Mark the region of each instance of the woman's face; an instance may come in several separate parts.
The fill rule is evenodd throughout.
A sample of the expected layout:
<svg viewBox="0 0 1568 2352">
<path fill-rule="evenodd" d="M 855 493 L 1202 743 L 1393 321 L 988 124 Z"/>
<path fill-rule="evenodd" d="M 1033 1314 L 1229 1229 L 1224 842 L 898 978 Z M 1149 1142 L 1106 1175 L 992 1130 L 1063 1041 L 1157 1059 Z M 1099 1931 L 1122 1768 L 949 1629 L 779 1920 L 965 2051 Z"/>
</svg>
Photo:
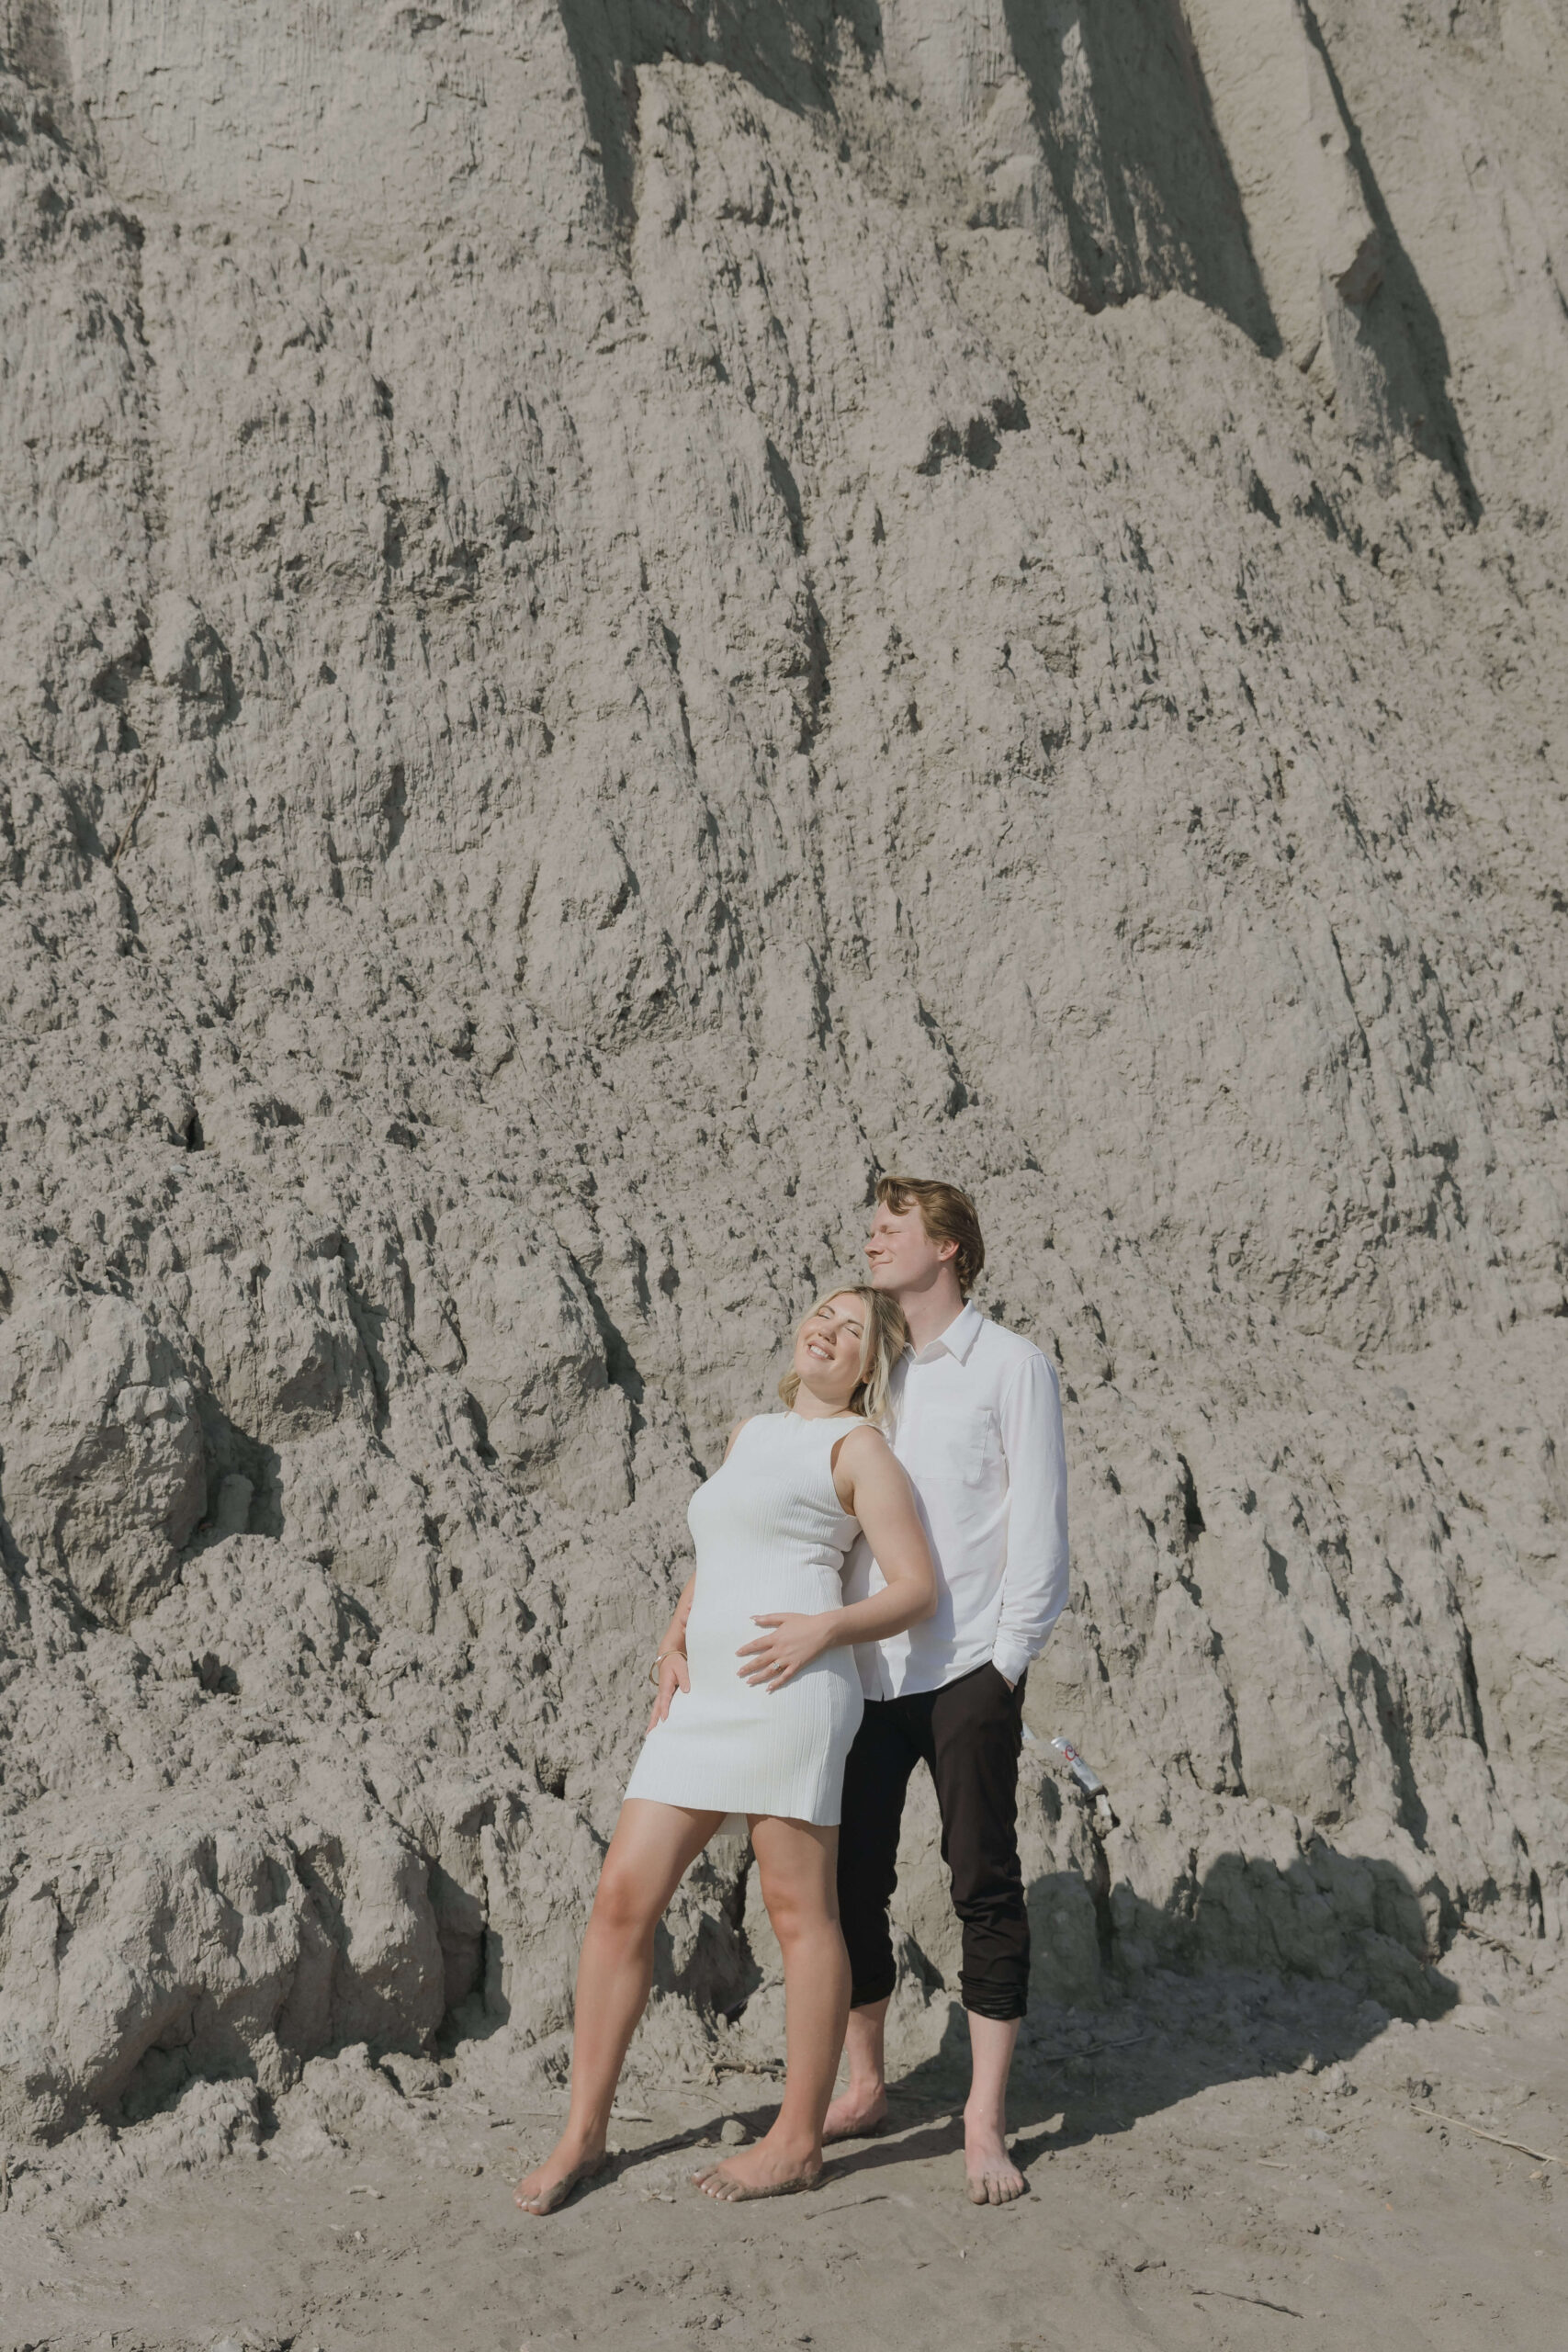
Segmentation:
<svg viewBox="0 0 1568 2352">
<path fill-rule="evenodd" d="M 868 1312 L 863 1301 L 852 1293 L 840 1293 L 827 1301 L 804 1321 L 796 1337 L 793 1365 L 803 1387 L 823 1404 L 840 1409 L 846 1406 L 859 1380 Z"/>
</svg>

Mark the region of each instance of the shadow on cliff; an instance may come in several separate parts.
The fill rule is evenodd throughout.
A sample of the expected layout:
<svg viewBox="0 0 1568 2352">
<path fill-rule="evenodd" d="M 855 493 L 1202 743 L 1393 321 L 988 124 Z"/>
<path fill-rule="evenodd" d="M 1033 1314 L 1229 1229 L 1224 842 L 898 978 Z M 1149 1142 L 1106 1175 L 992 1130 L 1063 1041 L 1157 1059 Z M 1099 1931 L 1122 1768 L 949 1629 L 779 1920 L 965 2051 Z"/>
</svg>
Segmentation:
<svg viewBox="0 0 1568 2352">
<path fill-rule="evenodd" d="M 677 0 L 560 0 L 560 16 L 579 78 L 592 138 L 600 152 L 611 214 L 625 226 L 633 218 L 638 68 L 666 61 L 722 68 L 756 89 L 768 101 L 796 113 L 831 109 L 829 70 L 845 26 L 864 52 L 876 42 L 879 17 L 874 0 L 852 0 L 848 7 L 828 0 L 719 0 L 703 11 L 689 10 Z"/>
<path fill-rule="evenodd" d="M 70 51 L 56 0 L 10 0 L 9 6 L 0 6 L 0 71 L 16 76 L 30 94 L 32 126 L 63 148 L 72 148 L 90 169 L 96 164 L 96 145 L 91 123 L 75 107 Z M 21 131 L 0 107 L 0 143 L 17 138 Z"/>
<path fill-rule="evenodd" d="M 1179 288 L 1226 316 L 1271 357 L 1280 354 L 1281 342 L 1252 249 L 1245 210 L 1227 155 L 1213 121 L 1207 88 L 1179 0 L 1116 0 L 1085 10 L 1074 0 L 1003 0 L 1009 37 L 1025 81 L 1073 258 L 1072 297 L 1092 312 L 1145 291 Z M 1083 61 L 1091 105 L 1076 107 L 1066 85 L 1067 59 L 1075 42 Z M 1085 200 L 1098 182 L 1104 214 Z"/>
<path fill-rule="evenodd" d="M 1391 2011 L 1364 1990 L 1379 1977 L 1378 1954 L 1346 1957 L 1343 1975 L 1315 1976 L 1279 1968 L 1221 1966 L 1150 1970 L 1089 2007 L 1068 2005 L 1035 1984 L 1010 2086 L 1009 2109 L 1014 2154 L 1026 2169 L 1046 2154 L 1128 2132 L 1145 2118 L 1176 2109 L 1208 2089 L 1284 2076 L 1308 2079 L 1355 2058 L 1388 2024 Z M 834 2179 L 959 2153 L 963 2144 L 962 2106 L 969 2080 L 969 2034 L 963 2007 L 949 1996 L 940 2044 L 928 2059 L 890 2079 L 887 2137 L 829 2152 Z M 1432 2018 L 1453 2007 L 1458 1993 L 1431 1965 L 1408 1953 L 1416 1973 L 1395 1971 L 1413 1996 L 1402 2012 Z M 623 2159 L 620 2173 L 706 2142 L 712 2128 L 705 2121 Z M 1031 1887 L 1032 1910 L 1060 1897 L 1075 1909 L 1086 1892 L 1081 1878 L 1065 1871 Z M 1210 1874 L 1218 1893 L 1243 1878 L 1257 1887 L 1259 1865 L 1230 1855 Z M 777 2109 L 772 2100 L 737 2114 L 754 2135 L 766 2130 Z M 1414 1893 L 1394 1870 L 1382 1891 L 1390 1901 L 1415 1904 Z"/>
<path fill-rule="evenodd" d="M 39 91 L 68 92 L 71 86 L 69 54 L 54 0 L 16 0 L 0 19 L 0 66 Z"/>
<path fill-rule="evenodd" d="M 1382 265 L 1382 281 L 1365 303 L 1348 312 L 1381 375 L 1383 415 L 1362 421 L 1401 435 L 1451 475 L 1470 522 L 1479 520 L 1482 506 L 1472 479 L 1465 436 L 1450 395 L 1451 362 L 1441 323 L 1419 275 L 1397 232 L 1313 8 L 1304 5 L 1301 13 L 1306 33 L 1323 62 L 1348 138 L 1351 160 L 1375 231 Z"/>
<path fill-rule="evenodd" d="M 1286 1867 L 1235 1852 L 1218 1858 L 1199 1885 L 1179 1884 L 1163 1906 L 1093 1883 L 1074 1869 L 1041 1875 L 1026 1889 L 1035 1947 L 1030 2004 L 1009 2096 L 1020 2161 L 1119 2132 L 1211 2088 L 1258 2078 L 1311 2074 L 1355 2057 L 1394 2017 L 1430 2019 L 1449 2011 L 1459 1995 L 1428 1958 L 1420 1897 L 1394 1864 L 1338 1854 L 1321 1841 Z M 946 2020 L 933 2053 L 890 2083 L 890 2138 L 833 2159 L 837 2175 L 951 2153 L 962 2145 L 961 2109 L 969 2077 L 969 2033 L 964 2011 L 909 1937 L 901 1935 L 902 1968 Z M 678 1981 L 664 1939 L 659 1980 L 733 2022 L 762 1981 L 743 1934 L 743 1887 Z M 639 2151 L 628 2166 L 697 2143 L 706 2125 Z M 773 2102 L 739 2115 L 752 2132 L 765 2131 L 775 2110 Z"/>
<path fill-rule="evenodd" d="M 1072 0 L 1004 0 L 1009 40 L 1027 84 L 1056 207 L 1067 231 L 1074 297 L 1093 311 L 1142 292 L 1179 288 L 1227 316 L 1271 356 L 1281 344 L 1253 253 L 1243 204 L 1213 119 L 1206 86 L 1179 0 L 1112 0 L 1086 12 Z M 722 68 L 789 111 L 832 113 L 831 73 L 847 40 L 867 60 L 882 51 L 881 15 L 873 0 L 722 0 L 705 12 L 691 12 L 673 0 L 561 0 L 561 12 L 613 216 L 625 226 L 633 218 L 638 68 L 666 60 Z M 1081 54 L 1090 97 L 1087 107 L 1066 85 L 1068 54 Z"/>
<path fill-rule="evenodd" d="M 1453 2007 L 1459 1994 L 1427 1957 L 1419 1895 L 1394 1864 L 1339 1855 L 1323 1844 L 1287 1867 L 1235 1853 L 1219 1857 L 1197 1887 L 1179 1886 L 1164 1906 L 1096 1889 L 1074 1870 L 1036 1879 L 1027 1892 L 1036 1946 L 1030 2007 L 1009 2102 L 1021 2160 L 1119 2131 L 1218 2085 L 1316 2070 L 1354 2057 L 1393 2017 L 1433 2018 Z M 894 2128 L 908 2127 L 901 2141 L 844 2158 L 844 2170 L 861 2170 L 961 2144 L 947 2119 L 921 2127 L 921 2110 L 959 2106 L 968 2083 L 969 2039 L 963 2009 L 952 1999 L 938 2050 L 893 2084 Z M 1083 1940 L 1089 1920 L 1097 1951 L 1089 1960 Z"/>
</svg>

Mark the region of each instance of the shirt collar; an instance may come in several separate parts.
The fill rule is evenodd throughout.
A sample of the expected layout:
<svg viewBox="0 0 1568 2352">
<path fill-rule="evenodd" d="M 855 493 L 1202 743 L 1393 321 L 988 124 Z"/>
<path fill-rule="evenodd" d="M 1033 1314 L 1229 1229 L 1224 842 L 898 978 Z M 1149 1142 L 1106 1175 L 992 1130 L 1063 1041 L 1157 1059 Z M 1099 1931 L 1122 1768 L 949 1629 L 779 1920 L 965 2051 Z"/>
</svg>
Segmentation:
<svg viewBox="0 0 1568 2352">
<path fill-rule="evenodd" d="M 918 1351 L 912 1352 L 912 1361 L 920 1363 L 931 1362 L 942 1351 L 965 1364 L 986 1318 L 972 1300 L 965 1303 L 959 1314 L 939 1336 Z"/>
</svg>

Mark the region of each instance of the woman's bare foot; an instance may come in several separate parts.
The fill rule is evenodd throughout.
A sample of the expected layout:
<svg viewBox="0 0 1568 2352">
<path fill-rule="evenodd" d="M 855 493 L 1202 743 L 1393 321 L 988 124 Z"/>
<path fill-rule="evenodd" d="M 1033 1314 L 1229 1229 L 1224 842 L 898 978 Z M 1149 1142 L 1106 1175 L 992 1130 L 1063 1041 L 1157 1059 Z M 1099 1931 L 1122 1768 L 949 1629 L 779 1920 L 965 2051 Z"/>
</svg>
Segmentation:
<svg viewBox="0 0 1568 2352">
<path fill-rule="evenodd" d="M 822 2134 L 824 2143 L 869 2137 L 880 2132 L 887 2116 L 887 2101 L 885 2088 L 869 2091 L 858 2090 L 853 2084 L 831 2101 L 825 2117 Z"/>
<path fill-rule="evenodd" d="M 601 2170 L 609 2160 L 604 2150 L 572 2148 L 563 2139 L 546 2160 L 517 2185 L 514 2200 L 521 2211 L 542 2218 L 561 2208 L 579 2185 Z"/>
<path fill-rule="evenodd" d="M 1014 2200 L 1028 2191 L 1029 2183 L 1010 2154 L 1002 2134 L 993 2120 L 977 2120 L 965 2117 L 965 2164 L 966 2193 L 970 2201 L 979 2205 L 1001 2205 Z"/>
<path fill-rule="evenodd" d="M 825 2170 L 820 2155 L 773 2144 L 770 2136 L 750 2149 L 716 2163 L 691 2176 L 694 2185 L 717 2201 L 740 2201 L 813 2189 Z"/>
</svg>

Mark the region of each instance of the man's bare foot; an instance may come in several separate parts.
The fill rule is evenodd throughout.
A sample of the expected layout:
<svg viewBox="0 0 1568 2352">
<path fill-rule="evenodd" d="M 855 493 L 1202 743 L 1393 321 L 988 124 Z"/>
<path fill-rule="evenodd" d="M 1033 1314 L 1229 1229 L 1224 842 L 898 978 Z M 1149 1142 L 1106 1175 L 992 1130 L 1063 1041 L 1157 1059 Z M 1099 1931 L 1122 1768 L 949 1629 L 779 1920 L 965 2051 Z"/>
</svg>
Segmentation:
<svg viewBox="0 0 1568 2352">
<path fill-rule="evenodd" d="M 870 2091 L 859 2090 L 852 2084 L 830 2103 L 824 2120 L 822 2138 L 825 2143 L 874 2136 L 883 2127 L 887 2116 L 887 2099 L 884 2086 Z"/>
<path fill-rule="evenodd" d="M 756 2146 L 713 2164 L 692 2176 L 694 2184 L 717 2201 L 741 2201 L 813 2189 L 825 2170 L 820 2157 L 773 2145 L 767 2137 Z"/>
<path fill-rule="evenodd" d="M 520 2210 L 540 2218 L 554 2212 L 565 2203 L 579 2185 L 601 2170 L 609 2162 L 605 2152 L 573 2150 L 562 2140 L 547 2159 L 518 2184 L 513 2199 Z"/>
<path fill-rule="evenodd" d="M 1003 2205 L 1027 2193 L 1029 2184 L 1007 2150 L 1003 2134 L 993 2120 L 977 2120 L 965 2117 L 965 2172 L 967 2199 L 977 2205 Z"/>
</svg>

